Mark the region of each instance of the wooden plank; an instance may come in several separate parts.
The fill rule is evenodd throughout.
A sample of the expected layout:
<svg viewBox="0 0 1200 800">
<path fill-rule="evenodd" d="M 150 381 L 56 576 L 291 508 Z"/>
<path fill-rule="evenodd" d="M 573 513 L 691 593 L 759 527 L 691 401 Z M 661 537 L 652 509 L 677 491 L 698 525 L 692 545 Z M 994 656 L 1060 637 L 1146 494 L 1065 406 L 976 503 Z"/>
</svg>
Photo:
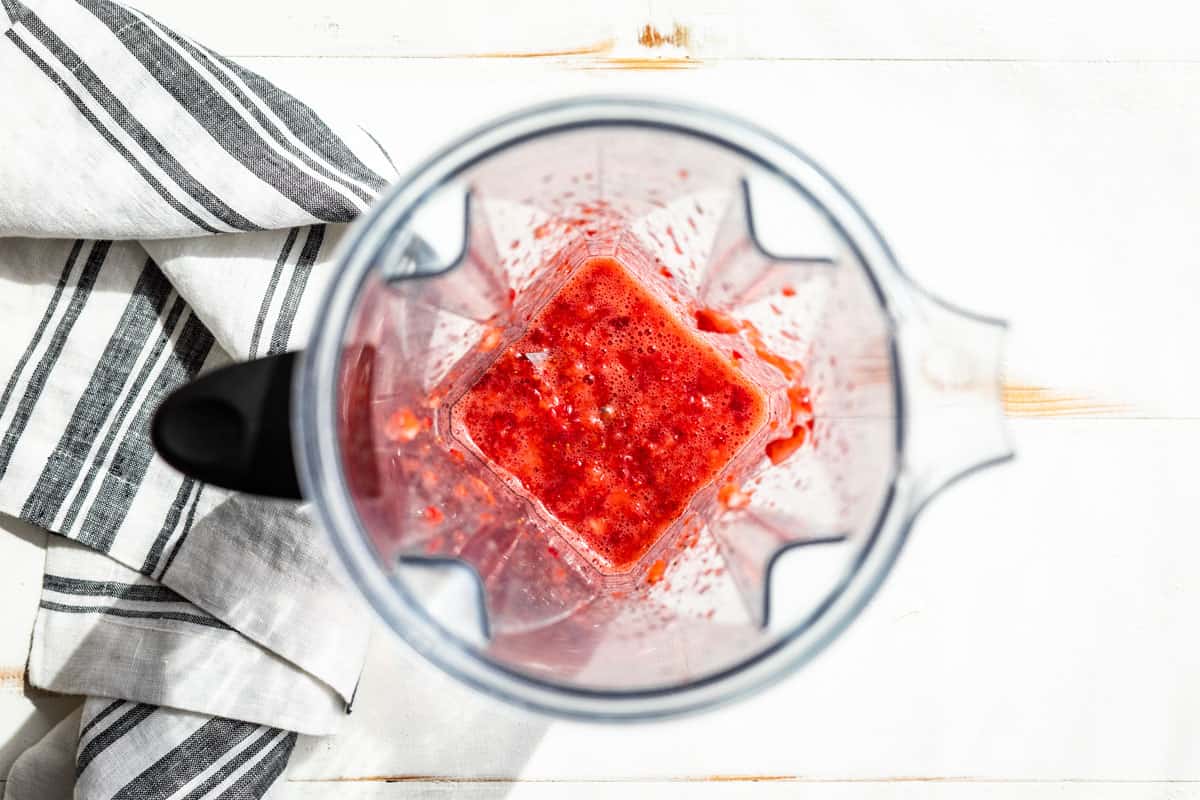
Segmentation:
<svg viewBox="0 0 1200 800">
<path fill-rule="evenodd" d="M 619 57 L 683 57 L 706 60 L 736 58 L 1042 60 L 1158 61 L 1200 59 L 1195 6 L 1164 0 L 1130 3 L 1057 3 L 1052 8 L 1034 0 L 998 4 L 980 0 L 924 0 L 899 5 L 882 0 L 743 3 L 732 0 L 618 0 L 602 4 L 566 5 L 545 0 L 522 0 L 505 4 L 502 11 L 486 0 L 441 4 L 402 0 L 384 5 L 367 0 L 346 0 L 334 6 L 314 0 L 299 0 L 283 5 L 217 0 L 201 5 L 165 0 L 148 0 L 141 5 L 149 14 L 229 55 L 444 57 L 464 55 L 531 54 L 593 63 Z"/>
<path fill-rule="evenodd" d="M 803 797 L 807 800 L 976 800 L 1178 800 L 1196 796 L 1200 789 L 1194 784 L 1158 782 L 1104 783 L 935 782 L 828 782 L 782 781 L 756 782 L 723 780 L 704 782 L 527 782 L 505 783 L 417 782 L 381 783 L 288 783 L 279 800 L 390 800 L 397 797 L 407 800 L 431 800 L 445 798 L 460 800 L 545 800 L 569 797 L 575 800 L 652 797 L 656 800 L 722 800 L 745 797 L 751 792 L 755 798 L 788 798 Z"/>
</svg>

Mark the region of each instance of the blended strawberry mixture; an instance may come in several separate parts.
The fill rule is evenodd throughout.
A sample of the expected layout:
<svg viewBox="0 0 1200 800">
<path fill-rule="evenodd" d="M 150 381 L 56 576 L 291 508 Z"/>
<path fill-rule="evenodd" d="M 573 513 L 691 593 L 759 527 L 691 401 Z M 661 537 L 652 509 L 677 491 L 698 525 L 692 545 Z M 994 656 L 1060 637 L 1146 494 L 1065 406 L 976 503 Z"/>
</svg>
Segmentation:
<svg viewBox="0 0 1200 800">
<path fill-rule="evenodd" d="M 765 398 L 723 356 L 706 344 L 655 298 L 621 264 L 609 257 L 588 260 L 531 322 L 525 334 L 502 353 L 458 403 L 455 410 L 477 448 L 514 477 L 615 570 L 628 569 L 648 551 L 702 487 L 714 481 L 765 419 Z"/>
</svg>

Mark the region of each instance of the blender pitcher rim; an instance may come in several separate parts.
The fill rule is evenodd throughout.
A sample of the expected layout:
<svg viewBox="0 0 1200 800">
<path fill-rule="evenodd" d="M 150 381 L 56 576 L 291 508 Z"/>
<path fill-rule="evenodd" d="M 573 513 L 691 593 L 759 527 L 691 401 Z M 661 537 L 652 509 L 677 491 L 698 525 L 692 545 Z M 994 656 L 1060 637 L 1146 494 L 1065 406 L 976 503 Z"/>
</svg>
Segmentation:
<svg viewBox="0 0 1200 800">
<path fill-rule="evenodd" d="M 700 106 L 642 98 L 605 96 L 580 98 L 538 105 L 513 113 L 474 130 L 432 155 L 399 180 L 350 230 L 335 255 L 339 268 L 315 311 L 319 320 L 293 386 L 293 441 L 298 442 L 297 465 L 305 495 L 313 499 L 339 559 L 364 598 L 400 637 L 442 670 L 480 690 L 525 708 L 575 719 L 612 720 L 645 719 L 676 715 L 726 703 L 776 682 L 820 652 L 852 622 L 885 579 L 915 519 L 933 497 L 983 464 L 954 477 L 896 516 L 901 504 L 906 406 L 901 381 L 896 325 L 887 294 L 877 281 L 875 269 L 892 269 L 909 286 L 939 303 L 960 310 L 925 291 L 902 271 L 882 235 L 847 191 L 801 151 L 770 132 L 732 115 Z M 665 129 L 702 139 L 736 152 L 780 176 L 814 202 L 860 259 L 885 315 L 893 370 L 897 436 L 885 494 L 873 524 L 838 581 L 812 613 L 763 648 L 718 671 L 678 684 L 629 690 L 590 689 L 535 677 L 494 662 L 445 631 L 411 596 L 406 587 L 386 578 L 385 565 L 367 542 L 345 482 L 335 428 L 336 367 L 353 303 L 372 268 L 372 255 L 402 226 L 425 198 L 481 159 L 524 141 L 569 130 L 603 126 Z M 822 193 L 845 204 L 849 220 L 812 195 L 796 175 L 759 152 L 773 148 L 814 174 Z M 736 142 L 712 130 L 716 123 L 741 138 Z M 875 250 L 872 258 L 860 251 L 860 237 Z M 864 226 L 856 237 L 842 222 Z"/>
</svg>

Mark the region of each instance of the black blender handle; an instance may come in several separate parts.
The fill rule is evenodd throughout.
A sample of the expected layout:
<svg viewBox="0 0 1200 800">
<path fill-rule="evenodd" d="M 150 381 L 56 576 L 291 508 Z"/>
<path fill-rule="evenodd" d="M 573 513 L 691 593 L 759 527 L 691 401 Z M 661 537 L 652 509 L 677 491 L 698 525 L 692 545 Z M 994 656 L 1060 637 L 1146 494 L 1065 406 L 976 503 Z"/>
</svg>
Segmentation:
<svg viewBox="0 0 1200 800">
<path fill-rule="evenodd" d="M 289 352 L 218 368 L 175 390 L 161 403 L 152 421 L 151 438 L 156 451 L 172 466 L 191 477 L 219 486 L 253 494 L 296 499 L 302 499 L 292 448 L 290 420 L 292 374 L 299 362 L 299 352 Z"/>
</svg>

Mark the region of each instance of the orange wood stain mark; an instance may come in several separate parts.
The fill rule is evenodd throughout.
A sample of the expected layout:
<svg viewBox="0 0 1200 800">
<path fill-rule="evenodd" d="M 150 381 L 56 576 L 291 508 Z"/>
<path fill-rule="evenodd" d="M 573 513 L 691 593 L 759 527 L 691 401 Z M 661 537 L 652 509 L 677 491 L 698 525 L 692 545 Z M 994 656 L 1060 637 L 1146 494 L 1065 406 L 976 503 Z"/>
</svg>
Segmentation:
<svg viewBox="0 0 1200 800">
<path fill-rule="evenodd" d="M 686 48 L 690 43 L 691 34 L 689 29 L 675 22 L 671 33 L 665 35 L 652 25 L 648 24 L 641 29 L 637 42 L 643 46 L 650 48 L 661 47 L 668 44 Z"/>
<path fill-rule="evenodd" d="M 602 55 L 612 51 L 616 41 L 610 38 L 588 45 L 557 50 L 518 52 L 496 52 L 469 54 L 465 56 L 470 58 L 497 59 L 511 58 L 517 59 L 556 58 L 576 56 L 587 56 Z"/>
<path fill-rule="evenodd" d="M 601 59 L 581 65 L 583 69 L 640 70 L 644 71 L 667 70 L 678 70 L 691 69 L 699 66 L 704 63 L 697 59 L 685 58 L 644 58 L 622 57 L 611 57 Z"/>
<path fill-rule="evenodd" d="M 1049 387 L 1005 382 L 1002 388 L 1002 400 L 1005 414 L 1012 417 L 1084 417 L 1107 416 L 1129 411 L 1129 406 L 1090 398 L 1065 392 Z"/>
<path fill-rule="evenodd" d="M 616 39 L 608 38 L 589 45 L 538 51 L 511 51 L 462 54 L 458 57 L 486 59 L 568 59 L 575 62 L 572 66 L 584 69 L 638 70 L 653 71 L 687 69 L 699 66 L 704 62 L 688 57 L 620 57 L 610 56 L 616 45 Z M 664 34 L 651 24 L 643 25 L 638 34 L 637 43 L 643 47 L 650 49 L 671 45 L 682 48 L 690 47 L 692 36 L 690 29 L 686 26 L 675 23 L 670 33 Z"/>
<path fill-rule="evenodd" d="M 0 688 L 23 687 L 26 673 L 24 668 L 0 668 Z"/>
<path fill-rule="evenodd" d="M 1099 399 L 1051 387 L 1005 380 L 1001 386 L 1001 402 L 1006 416 L 1026 418 L 1071 417 L 1110 417 L 1131 412 L 1135 409 L 1128 404 Z M 891 380 L 892 365 L 885 360 L 873 359 L 860 359 L 850 363 L 847 369 L 849 375 L 857 384 L 883 384 Z"/>
<path fill-rule="evenodd" d="M 797 780 L 797 776 L 785 775 L 711 775 L 703 778 L 702 780 L 710 782 L 770 782 L 793 781 Z"/>
</svg>

